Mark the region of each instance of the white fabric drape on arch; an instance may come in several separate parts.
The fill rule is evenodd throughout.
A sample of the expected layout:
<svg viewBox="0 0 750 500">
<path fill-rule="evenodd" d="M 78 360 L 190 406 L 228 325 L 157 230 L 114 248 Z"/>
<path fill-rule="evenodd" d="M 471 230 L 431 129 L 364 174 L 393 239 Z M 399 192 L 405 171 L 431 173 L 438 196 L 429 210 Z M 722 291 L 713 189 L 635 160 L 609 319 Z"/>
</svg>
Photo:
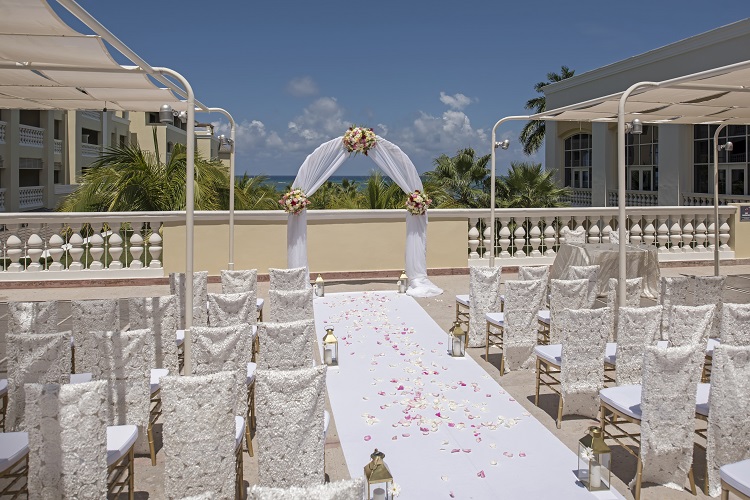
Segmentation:
<svg viewBox="0 0 750 500">
<path fill-rule="evenodd" d="M 426 258 L 426 241 L 427 215 L 412 215 L 406 212 L 406 223 L 407 229 L 405 259 L 405 270 L 409 280 L 408 295 L 420 297 L 428 297 L 441 294 L 442 290 L 431 282 L 427 277 Z M 301 166 L 292 188 L 299 188 L 309 197 L 332 175 L 349 155 L 343 145 L 343 136 L 322 144 L 307 157 Z M 404 152 L 392 143 L 378 136 L 377 145 L 368 151 L 368 156 L 406 193 L 424 189 L 415 166 Z M 307 267 L 307 226 L 306 209 L 297 215 L 289 214 L 287 229 L 288 268 Z"/>
</svg>

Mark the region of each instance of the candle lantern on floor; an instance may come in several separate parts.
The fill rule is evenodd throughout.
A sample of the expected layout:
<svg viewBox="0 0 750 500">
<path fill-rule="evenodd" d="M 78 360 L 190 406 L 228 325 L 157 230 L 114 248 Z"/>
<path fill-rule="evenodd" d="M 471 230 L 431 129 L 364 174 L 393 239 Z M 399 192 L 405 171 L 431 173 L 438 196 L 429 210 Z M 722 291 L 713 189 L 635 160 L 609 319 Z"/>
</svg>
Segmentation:
<svg viewBox="0 0 750 500">
<path fill-rule="evenodd" d="M 398 288 L 398 292 L 401 293 L 406 293 L 408 286 L 408 278 L 404 271 L 397 282 Z"/>
<path fill-rule="evenodd" d="M 465 356 L 466 340 L 467 335 L 461 327 L 459 321 L 454 321 L 453 326 L 450 328 L 449 333 L 451 337 L 451 355 L 454 357 L 461 357 Z"/>
<path fill-rule="evenodd" d="M 589 491 L 595 491 L 608 490 L 610 487 L 610 475 L 611 451 L 605 442 L 602 430 L 598 427 L 589 427 L 589 433 L 579 440 L 578 461 L 578 472 L 579 478 Z"/>
<path fill-rule="evenodd" d="M 324 363 L 329 366 L 338 366 L 338 341 L 333 332 L 335 330 L 331 327 L 326 327 L 326 333 L 323 338 L 322 342 L 323 346 L 323 355 Z"/>
<path fill-rule="evenodd" d="M 392 500 L 393 496 L 393 478 L 388 467 L 383 460 L 386 455 L 377 449 L 370 455 L 371 460 L 364 468 L 364 474 L 367 481 L 368 489 L 368 494 L 366 498 L 374 500 Z M 384 487 L 376 487 L 373 493 L 372 487 L 377 485 L 381 485 Z"/>
<path fill-rule="evenodd" d="M 319 274 L 315 282 L 315 295 L 318 297 L 324 297 L 325 288 L 325 284 L 323 279 L 321 275 Z"/>
</svg>

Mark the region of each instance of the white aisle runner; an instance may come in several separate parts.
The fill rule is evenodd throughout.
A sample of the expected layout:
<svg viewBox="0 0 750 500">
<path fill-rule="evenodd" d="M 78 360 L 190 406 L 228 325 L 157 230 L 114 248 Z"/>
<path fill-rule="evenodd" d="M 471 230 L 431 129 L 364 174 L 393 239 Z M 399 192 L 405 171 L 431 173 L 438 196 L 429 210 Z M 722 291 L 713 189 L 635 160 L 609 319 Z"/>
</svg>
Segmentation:
<svg viewBox="0 0 750 500">
<path fill-rule="evenodd" d="M 339 342 L 340 367 L 328 371 L 327 386 L 336 425 L 351 477 L 361 477 L 374 447 L 385 453 L 385 459 L 400 490 L 399 500 L 420 499 L 564 499 L 623 498 L 614 491 L 592 495 L 576 482 L 574 471 L 577 467 L 576 454 L 572 452 L 513 399 L 470 357 L 460 359 L 449 357 L 447 335 L 413 298 L 393 292 L 332 293 L 315 300 L 316 330 L 322 334 L 325 325 L 333 325 Z"/>
</svg>

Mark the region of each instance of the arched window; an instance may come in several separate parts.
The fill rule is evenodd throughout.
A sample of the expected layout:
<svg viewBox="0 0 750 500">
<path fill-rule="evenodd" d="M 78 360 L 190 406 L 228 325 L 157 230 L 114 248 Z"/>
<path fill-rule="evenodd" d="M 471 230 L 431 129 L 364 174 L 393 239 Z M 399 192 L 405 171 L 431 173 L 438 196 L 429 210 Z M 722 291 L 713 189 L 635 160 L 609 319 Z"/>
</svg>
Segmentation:
<svg viewBox="0 0 750 500">
<path fill-rule="evenodd" d="M 592 134 L 580 133 L 568 137 L 564 142 L 564 182 L 566 187 L 579 188 L 587 189 L 591 188 L 592 162 Z"/>
</svg>

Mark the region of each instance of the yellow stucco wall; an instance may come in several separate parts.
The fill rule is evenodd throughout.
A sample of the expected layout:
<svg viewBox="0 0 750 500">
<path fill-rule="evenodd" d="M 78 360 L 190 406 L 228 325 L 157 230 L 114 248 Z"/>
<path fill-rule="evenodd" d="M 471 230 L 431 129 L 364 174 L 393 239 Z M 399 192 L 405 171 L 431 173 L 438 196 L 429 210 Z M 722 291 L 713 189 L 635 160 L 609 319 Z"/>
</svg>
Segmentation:
<svg viewBox="0 0 750 500">
<path fill-rule="evenodd" d="M 750 222 L 744 222 L 740 221 L 741 208 L 742 204 L 730 204 L 737 207 L 737 210 L 732 218 L 730 218 L 729 223 L 732 227 L 730 240 L 728 243 L 735 253 L 735 258 L 750 258 Z"/>
</svg>

